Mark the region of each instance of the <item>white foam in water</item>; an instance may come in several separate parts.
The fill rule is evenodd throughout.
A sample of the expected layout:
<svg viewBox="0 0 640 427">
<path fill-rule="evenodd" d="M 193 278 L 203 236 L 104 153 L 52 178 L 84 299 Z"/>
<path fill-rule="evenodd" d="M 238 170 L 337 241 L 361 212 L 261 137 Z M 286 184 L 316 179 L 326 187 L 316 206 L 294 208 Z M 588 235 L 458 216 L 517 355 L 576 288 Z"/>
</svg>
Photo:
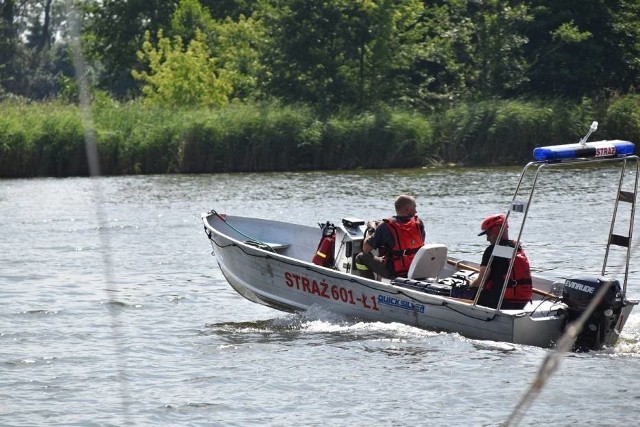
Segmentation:
<svg viewBox="0 0 640 427">
<path fill-rule="evenodd" d="M 640 355 L 640 314 L 632 313 L 626 323 L 617 344 L 616 345 L 614 350 L 615 354 L 625 355 L 634 354 Z"/>
<path fill-rule="evenodd" d="M 440 335 L 439 333 L 399 323 L 372 322 L 360 321 L 354 320 L 329 311 L 317 305 L 313 305 L 310 309 L 305 312 L 295 316 L 280 317 L 273 320 L 273 325 L 278 327 L 298 325 L 300 329 L 312 332 L 325 333 L 345 332 L 388 333 L 392 333 L 397 337 L 427 337 Z"/>
</svg>

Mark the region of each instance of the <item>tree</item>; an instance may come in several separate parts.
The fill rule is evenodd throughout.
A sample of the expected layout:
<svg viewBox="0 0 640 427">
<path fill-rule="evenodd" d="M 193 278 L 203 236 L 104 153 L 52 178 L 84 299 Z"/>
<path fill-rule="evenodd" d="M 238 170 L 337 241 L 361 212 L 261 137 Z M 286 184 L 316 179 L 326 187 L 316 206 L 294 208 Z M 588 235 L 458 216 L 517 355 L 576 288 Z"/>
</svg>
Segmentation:
<svg viewBox="0 0 640 427">
<path fill-rule="evenodd" d="M 265 72 L 264 68 L 260 62 L 260 52 L 265 35 L 263 28 L 260 22 L 249 17 L 239 14 L 237 18 L 226 17 L 218 20 L 213 19 L 208 9 L 203 6 L 199 0 L 180 0 L 171 20 L 170 35 L 179 36 L 185 45 L 195 38 L 196 31 L 202 33 L 219 70 L 224 70 L 232 85 L 233 89 L 230 97 L 242 100 L 250 98 L 257 98 L 261 95 L 257 92 L 258 80 Z"/>
<path fill-rule="evenodd" d="M 250 17 L 246 18 L 243 14 L 236 19 L 228 18 L 213 23 L 209 44 L 212 54 L 216 58 L 218 66 L 225 71 L 229 77 L 233 87 L 231 97 L 238 100 L 259 99 L 266 97 L 261 88 L 259 82 L 264 79 L 268 72 L 261 60 L 261 54 L 266 48 L 266 30 L 263 26 L 261 21 Z"/>
<path fill-rule="evenodd" d="M 72 77 L 74 73 L 67 51 L 66 41 L 60 35 L 65 34 L 66 16 L 66 3 L 62 1 L 44 0 L 25 1 L 17 2 L 6 0 L 0 2 L 0 87 L 11 94 L 37 100 L 54 97 L 60 92 L 61 87 L 60 82 L 66 77 Z"/>
<path fill-rule="evenodd" d="M 218 107 L 228 103 L 228 97 L 232 90 L 232 85 L 225 71 L 217 68 L 215 58 L 212 58 L 203 33 L 198 30 L 184 51 L 182 39 L 177 35 L 173 41 L 163 36 L 161 30 L 158 35 L 158 44 L 155 48 L 150 41 L 150 34 L 146 32 L 142 50 L 138 52 L 139 59 L 149 63 L 150 71 L 133 72 L 133 77 L 146 83 L 142 89 L 146 101 L 153 104 L 175 106 L 199 106 Z"/>
<path fill-rule="evenodd" d="M 415 0 L 400 2 L 389 0 L 334 0 L 319 2 L 308 2 L 303 0 L 281 1 L 263 1 L 258 13 L 272 37 L 263 58 L 271 73 L 267 88 L 274 95 L 290 101 L 302 101 L 315 104 L 328 111 L 343 105 L 363 108 L 381 102 L 395 102 L 412 91 L 406 85 L 411 79 L 412 67 L 421 51 L 420 44 L 424 42 L 423 27 L 419 22 L 423 8 L 422 2 Z"/>
<path fill-rule="evenodd" d="M 533 93 L 555 96 L 567 96 L 575 98 L 598 95 L 608 91 L 620 91 L 625 92 L 638 85 L 640 73 L 640 0 L 628 0 L 612 2 L 597 0 L 531 0 L 530 4 L 536 20 L 527 28 L 527 35 L 530 41 L 526 48 L 527 59 L 531 66 L 531 89 Z"/>
<path fill-rule="evenodd" d="M 16 7 L 14 0 L 2 0 L 0 3 L 0 96 L 4 91 L 13 92 L 16 69 L 15 65 L 18 46 L 18 35 L 17 26 L 15 21 Z"/>
<path fill-rule="evenodd" d="M 381 102 L 400 103 L 407 105 L 414 105 L 420 102 L 420 89 L 424 80 L 415 78 L 417 73 L 420 77 L 428 77 L 421 74 L 417 64 L 428 56 L 428 46 L 427 27 L 424 21 L 424 5 L 417 1 L 396 2 L 392 1 L 380 1 L 366 9 L 369 23 L 365 31 L 370 35 L 370 42 L 361 44 L 359 52 L 358 78 L 357 82 L 360 88 L 359 102 L 362 106 Z M 361 36 L 362 40 L 366 40 L 366 36 Z"/>
<path fill-rule="evenodd" d="M 220 21 L 222 21 L 228 18 L 235 20 L 239 19 L 241 15 L 247 17 L 252 16 L 258 6 L 257 2 L 254 0 L 202 0 L 201 4 L 209 10 L 213 19 Z"/>
<path fill-rule="evenodd" d="M 416 59 L 412 76 L 412 82 L 424 108 L 443 102 L 452 101 L 466 95 L 469 91 L 467 84 L 469 79 L 464 75 L 471 56 L 469 51 L 474 31 L 473 25 L 467 14 L 467 0 L 429 2 L 421 19 L 425 28 L 425 37 L 424 50 Z"/>
<path fill-rule="evenodd" d="M 123 98 L 137 94 L 139 89 L 130 71 L 141 68 L 136 53 L 142 45 L 147 30 L 152 35 L 157 35 L 159 30 L 169 28 L 172 13 L 175 9 L 178 0 L 93 0 L 85 6 L 87 17 L 87 24 L 83 30 L 86 51 L 90 58 L 100 63 L 103 70 L 101 74 L 99 84 L 113 95 L 119 98 Z"/>
<path fill-rule="evenodd" d="M 520 31 L 524 24 L 532 20 L 527 6 L 520 1 L 504 0 L 485 0 L 476 4 L 472 2 L 469 10 L 474 29 L 469 52 L 472 59 L 467 66 L 468 86 L 472 88 L 474 92 L 482 97 L 501 97 L 516 94 L 522 89 L 527 80 L 528 65 L 523 53 L 523 46 L 529 41 Z"/>
<path fill-rule="evenodd" d="M 51 47 L 52 41 L 51 26 L 52 0 L 46 0 L 42 6 L 42 22 L 39 16 L 32 16 L 28 33 L 28 37 L 27 46 L 36 50 L 36 52 L 41 52 L 46 47 Z"/>
<path fill-rule="evenodd" d="M 170 33 L 169 35 L 174 37 L 179 36 L 186 45 L 196 37 L 196 33 L 199 32 L 207 36 L 209 36 L 214 25 L 214 21 L 209 12 L 198 0 L 179 0 L 175 10 L 172 14 L 171 18 Z"/>
</svg>

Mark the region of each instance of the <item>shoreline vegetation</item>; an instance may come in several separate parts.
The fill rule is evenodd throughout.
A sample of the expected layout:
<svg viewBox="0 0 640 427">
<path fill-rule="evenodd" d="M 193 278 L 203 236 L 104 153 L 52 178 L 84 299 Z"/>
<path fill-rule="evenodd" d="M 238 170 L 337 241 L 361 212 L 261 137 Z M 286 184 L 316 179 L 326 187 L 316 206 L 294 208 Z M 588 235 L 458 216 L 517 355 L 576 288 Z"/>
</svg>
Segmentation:
<svg viewBox="0 0 640 427">
<path fill-rule="evenodd" d="M 576 143 L 587 131 L 592 121 L 599 121 L 599 129 L 589 140 L 620 139 L 640 144 L 640 95 L 630 94 L 605 101 L 585 99 L 578 103 L 562 100 L 490 100 L 458 103 L 427 113 L 383 106 L 367 112 L 344 111 L 323 116 L 307 105 L 287 105 L 276 103 L 250 104 L 231 104 L 219 109 L 164 108 L 147 105 L 140 101 L 119 103 L 105 96 L 94 98 L 91 113 L 102 175 L 289 171 L 400 168 L 455 164 L 461 166 L 500 166 L 530 162 L 532 149 L 538 146 Z M 36 103 L 17 100 L 0 101 L 0 178 L 88 176 L 81 111 L 78 106 L 57 102 Z"/>
</svg>

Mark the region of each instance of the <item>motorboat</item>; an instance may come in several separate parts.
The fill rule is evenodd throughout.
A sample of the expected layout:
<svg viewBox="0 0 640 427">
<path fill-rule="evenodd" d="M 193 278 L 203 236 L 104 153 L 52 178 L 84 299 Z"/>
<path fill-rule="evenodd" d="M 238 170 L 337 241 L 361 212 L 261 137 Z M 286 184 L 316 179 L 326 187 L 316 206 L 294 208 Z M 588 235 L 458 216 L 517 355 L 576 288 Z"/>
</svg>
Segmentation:
<svg viewBox="0 0 640 427">
<path fill-rule="evenodd" d="M 302 225 L 270 219 L 236 216 L 211 210 L 202 214 L 205 231 L 211 244 L 217 265 L 231 286 L 248 300 L 287 312 L 303 312 L 317 307 L 348 318 L 369 321 L 396 322 L 432 330 L 458 333 L 469 338 L 543 347 L 553 347 L 570 326 L 582 321 L 583 325 L 572 348 L 577 351 L 597 350 L 614 346 L 633 308 L 639 302 L 626 298 L 640 163 L 633 143 L 620 140 L 587 142 L 588 135 L 598 126 L 594 121 L 589 133 L 577 143 L 539 147 L 533 150 L 534 159 L 523 168 L 512 199 L 505 212 L 506 219 L 517 223 L 513 240 L 517 246 L 521 241 L 539 177 L 545 170 L 579 165 L 587 168 L 595 165 L 618 168 L 620 176 L 612 209 L 610 228 L 601 270 L 591 274 L 580 271 L 570 277 L 550 278 L 533 273 L 533 297 L 525 307 L 517 310 L 486 307 L 478 303 L 479 291 L 470 297 L 468 285 L 478 274 L 479 264 L 451 256 L 445 244 L 428 243 L 417 252 L 405 277 L 369 279 L 358 275 L 354 268 L 356 255 L 361 251 L 368 225 L 362 219 L 345 216 L 338 221 Z M 509 259 L 509 273 L 514 266 L 515 250 L 511 247 L 496 245 L 487 268 L 498 257 Z M 616 278 L 609 261 L 614 250 L 624 261 L 624 271 Z M 509 282 L 505 278 L 499 308 Z"/>
</svg>

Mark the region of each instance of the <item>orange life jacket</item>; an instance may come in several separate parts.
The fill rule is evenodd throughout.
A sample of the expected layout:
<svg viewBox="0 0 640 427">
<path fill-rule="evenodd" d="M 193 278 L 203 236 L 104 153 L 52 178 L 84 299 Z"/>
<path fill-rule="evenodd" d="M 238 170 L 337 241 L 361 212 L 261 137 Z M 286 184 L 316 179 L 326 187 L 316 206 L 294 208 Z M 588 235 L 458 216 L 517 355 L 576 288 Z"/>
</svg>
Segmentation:
<svg viewBox="0 0 640 427">
<path fill-rule="evenodd" d="M 532 288 L 533 290 L 530 268 L 530 264 L 528 259 L 522 248 L 518 247 L 511 274 L 511 279 L 515 281 L 515 286 L 506 287 L 504 300 L 511 302 L 527 302 L 531 300 L 532 296 Z"/>
<path fill-rule="evenodd" d="M 509 285 L 505 291 L 504 297 L 504 301 L 516 303 L 525 303 L 531 300 L 532 296 L 532 283 L 529 260 L 521 247 L 518 247 L 515 258 L 510 277 Z M 485 286 L 490 290 L 493 285 L 490 280 Z M 502 282 L 504 282 L 504 275 L 502 278 Z"/>
<path fill-rule="evenodd" d="M 392 217 L 384 220 L 394 240 L 394 247 L 385 254 L 387 261 L 392 263 L 394 274 L 401 277 L 406 277 L 411 263 L 416 253 L 424 244 L 424 240 L 422 236 L 422 222 L 417 216 L 413 216 L 409 221 L 402 223 Z"/>
</svg>

